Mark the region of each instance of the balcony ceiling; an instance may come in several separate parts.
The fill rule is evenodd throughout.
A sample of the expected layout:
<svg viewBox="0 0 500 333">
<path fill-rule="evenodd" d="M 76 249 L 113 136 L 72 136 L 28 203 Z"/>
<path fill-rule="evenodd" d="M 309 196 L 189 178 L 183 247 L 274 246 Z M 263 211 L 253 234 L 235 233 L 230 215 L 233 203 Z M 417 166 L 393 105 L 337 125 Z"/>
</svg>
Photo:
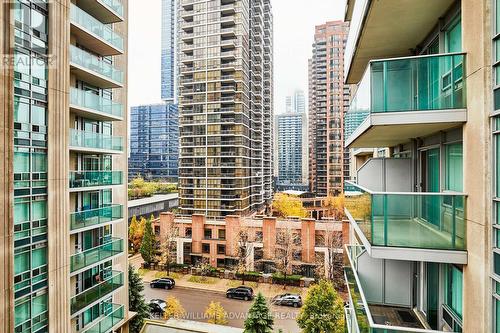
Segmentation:
<svg viewBox="0 0 500 333">
<path fill-rule="evenodd" d="M 346 19 L 351 19 L 351 27 L 347 44 L 345 64 L 346 83 L 358 83 L 361 78 L 369 60 L 384 58 L 412 55 L 412 51 L 432 30 L 438 21 L 447 11 L 455 1 L 450 0 L 349 0 L 346 10 Z"/>
<path fill-rule="evenodd" d="M 111 23 L 115 23 L 123 21 L 123 17 L 119 14 L 106 5 L 104 3 L 102 0 L 77 0 L 76 4 L 82 9 L 88 13 L 92 13 L 94 17 L 103 23 L 107 24 Z"/>
</svg>

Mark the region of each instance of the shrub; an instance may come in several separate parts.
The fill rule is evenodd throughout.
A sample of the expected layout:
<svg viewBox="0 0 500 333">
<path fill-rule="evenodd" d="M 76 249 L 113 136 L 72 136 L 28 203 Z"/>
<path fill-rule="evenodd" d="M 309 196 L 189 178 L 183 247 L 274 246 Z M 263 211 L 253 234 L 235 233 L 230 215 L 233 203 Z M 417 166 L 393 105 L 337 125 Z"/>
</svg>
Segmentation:
<svg viewBox="0 0 500 333">
<path fill-rule="evenodd" d="M 300 281 L 302 277 L 301 275 L 290 275 L 285 278 L 281 273 L 274 273 L 272 276 L 273 283 L 280 284 L 285 284 L 289 285 L 298 286 L 300 285 Z"/>
<path fill-rule="evenodd" d="M 258 282 L 260 277 L 261 277 L 261 273 L 260 272 L 256 272 L 251 271 L 247 272 L 241 273 L 236 273 L 235 277 L 238 279 L 248 281 Z"/>
<path fill-rule="evenodd" d="M 192 275 L 188 280 L 188 282 L 198 283 L 203 284 L 215 284 L 217 281 L 218 280 L 211 277 L 203 276 L 196 276 Z"/>
</svg>

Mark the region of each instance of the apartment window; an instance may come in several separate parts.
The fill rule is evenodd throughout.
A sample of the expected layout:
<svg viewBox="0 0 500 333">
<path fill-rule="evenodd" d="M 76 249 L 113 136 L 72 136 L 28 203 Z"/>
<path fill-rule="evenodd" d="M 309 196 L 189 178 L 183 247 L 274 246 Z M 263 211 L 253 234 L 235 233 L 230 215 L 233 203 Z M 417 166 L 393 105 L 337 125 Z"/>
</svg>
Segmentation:
<svg viewBox="0 0 500 333">
<path fill-rule="evenodd" d="M 210 252 L 210 244 L 206 243 L 203 243 L 202 246 L 202 253 L 207 254 L 211 253 Z"/>
<path fill-rule="evenodd" d="M 185 229 L 185 237 L 188 238 L 192 238 L 192 228 L 189 227 Z"/>
<path fill-rule="evenodd" d="M 204 238 L 207 239 L 211 239 L 212 237 L 212 229 L 204 229 Z"/>
<path fill-rule="evenodd" d="M 222 244 L 218 244 L 217 247 L 217 254 L 224 255 L 226 250 L 226 246 Z"/>
<path fill-rule="evenodd" d="M 225 240 L 226 238 L 226 233 L 225 229 L 220 229 L 218 232 L 218 238 L 222 240 Z"/>
<path fill-rule="evenodd" d="M 463 278 L 462 269 L 454 265 L 449 264 L 444 266 L 444 275 L 445 291 L 443 309 L 443 319 L 454 332 L 462 332 L 462 322 Z"/>
<path fill-rule="evenodd" d="M 258 242 L 262 242 L 263 238 L 263 232 L 261 231 L 256 231 L 255 234 L 255 240 Z"/>
<path fill-rule="evenodd" d="M 445 146 L 445 166 L 446 170 L 445 181 L 445 189 L 450 191 L 463 192 L 463 143 L 456 143 L 454 144 L 449 144 Z"/>
<path fill-rule="evenodd" d="M 445 293 L 445 302 L 447 306 L 453 310 L 456 315 L 462 318 L 462 310 L 463 288 L 463 274 L 462 269 L 454 265 L 450 264 L 446 266 Z"/>
</svg>

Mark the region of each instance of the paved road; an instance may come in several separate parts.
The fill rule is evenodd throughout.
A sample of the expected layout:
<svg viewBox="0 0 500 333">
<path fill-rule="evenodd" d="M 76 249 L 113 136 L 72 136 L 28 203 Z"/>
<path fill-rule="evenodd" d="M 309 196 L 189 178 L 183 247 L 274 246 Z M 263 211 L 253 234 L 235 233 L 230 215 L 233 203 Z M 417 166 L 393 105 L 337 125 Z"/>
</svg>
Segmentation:
<svg viewBox="0 0 500 333">
<path fill-rule="evenodd" d="M 187 313 L 187 319 L 206 322 L 204 315 L 205 309 L 212 300 L 220 302 L 228 314 L 228 321 L 230 326 L 243 328 L 243 324 L 251 302 L 229 299 L 227 299 L 223 293 L 178 287 L 176 287 L 172 290 L 151 289 L 148 283 L 145 283 L 145 294 L 146 302 L 154 298 L 165 299 L 169 294 L 180 300 Z M 275 323 L 274 328 L 276 333 L 280 327 L 284 333 L 301 333 L 297 325 L 295 320 L 298 314 L 298 310 L 291 307 L 271 306 L 271 309 L 275 317 Z"/>
</svg>

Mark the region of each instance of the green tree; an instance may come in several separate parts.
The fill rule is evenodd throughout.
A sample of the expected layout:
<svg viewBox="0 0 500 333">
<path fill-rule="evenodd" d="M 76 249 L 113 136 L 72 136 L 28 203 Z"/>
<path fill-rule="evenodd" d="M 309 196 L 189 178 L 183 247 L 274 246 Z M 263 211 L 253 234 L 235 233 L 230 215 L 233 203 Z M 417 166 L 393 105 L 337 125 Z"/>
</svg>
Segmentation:
<svg viewBox="0 0 500 333">
<path fill-rule="evenodd" d="M 211 302 L 205 311 L 205 315 L 208 319 L 208 323 L 222 325 L 226 325 L 228 322 L 227 318 L 227 314 L 225 310 L 220 303 L 221 302 L 217 302 L 211 301 Z"/>
<path fill-rule="evenodd" d="M 150 265 L 154 257 L 155 251 L 155 236 L 152 227 L 151 220 L 146 220 L 144 231 L 144 234 L 142 238 L 142 242 L 140 248 L 140 252 L 143 259 L 147 265 Z"/>
<path fill-rule="evenodd" d="M 244 333 L 272 333 L 273 330 L 274 320 L 266 301 L 263 295 L 259 292 L 250 309 L 249 310 L 248 317 L 244 323 Z"/>
<path fill-rule="evenodd" d="M 303 333 L 344 333 L 344 305 L 342 300 L 335 290 L 332 283 L 326 280 L 321 280 L 319 283 L 309 288 L 303 306 L 300 311 L 297 322 Z"/>
<path fill-rule="evenodd" d="M 139 333 L 143 325 L 144 319 L 149 318 L 149 307 L 146 303 L 143 295 L 144 285 L 142 280 L 138 273 L 129 265 L 128 273 L 129 283 L 129 310 L 137 313 L 137 315 L 131 320 L 130 325 L 130 333 Z"/>
</svg>

